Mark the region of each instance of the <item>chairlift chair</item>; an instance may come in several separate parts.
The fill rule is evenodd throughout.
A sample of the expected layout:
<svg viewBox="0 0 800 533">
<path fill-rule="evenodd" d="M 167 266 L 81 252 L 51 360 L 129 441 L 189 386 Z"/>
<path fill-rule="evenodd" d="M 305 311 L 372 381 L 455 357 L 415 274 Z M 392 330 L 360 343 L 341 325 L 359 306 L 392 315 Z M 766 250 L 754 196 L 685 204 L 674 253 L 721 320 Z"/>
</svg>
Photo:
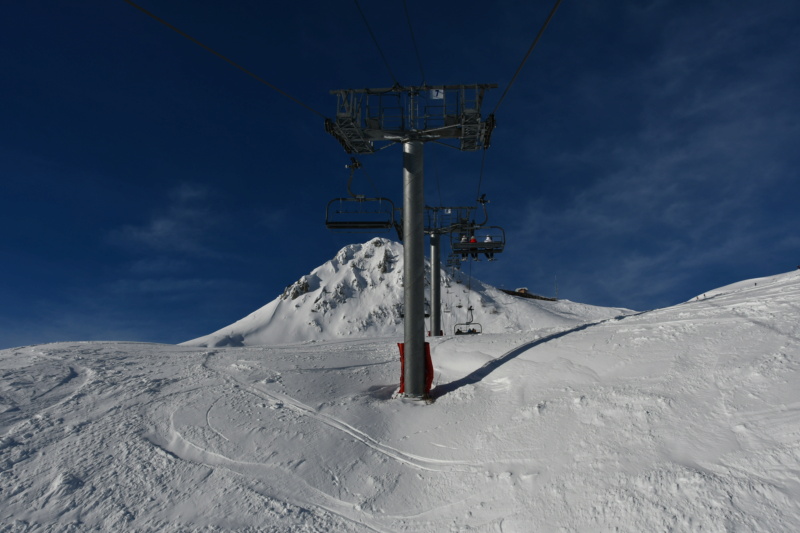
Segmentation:
<svg viewBox="0 0 800 533">
<path fill-rule="evenodd" d="M 467 335 L 482 334 L 482 325 L 476 322 L 471 323 L 462 323 L 454 325 L 454 335 Z"/>
<path fill-rule="evenodd" d="M 467 310 L 468 314 L 468 317 L 466 322 L 454 324 L 454 335 L 461 335 L 482 334 L 482 327 L 480 323 L 474 322 L 473 317 L 473 307 L 470 305 Z"/>
<path fill-rule="evenodd" d="M 387 198 L 369 198 L 361 196 L 335 198 L 329 202 L 326 209 L 326 227 L 331 230 L 345 232 L 369 232 L 379 230 L 388 231 L 395 227 L 395 208 L 393 202 Z"/>
<path fill-rule="evenodd" d="M 459 232 L 455 232 L 451 234 L 451 248 L 454 254 L 459 255 L 459 253 L 464 260 L 469 256 L 476 260 L 480 253 L 484 255 L 493 261 L 494 254 L 500 253 L 504 250 L 505 244 L 505 233 L 502 227 L 496 226 L 483 226 L 481 227 L 474 227 L 464 228 Z M 463 236 L 467 237 L 466 242 L 461 241 Z M 476 242 L 468 242 L 473 236 Z"/>
<path fill-rule="evenodd" d="M 367 197 L 366 195 L 353 193 L 352 184 L 356 170 L 363 166 L 356 158 L 352 157 L 351 163 L 345 166 L 350 172 L 347 188 L 350 197 L 335 198 L 329 202 L 326 208 L 326 227 L 332 230 L 346 232 L 371 232 L 377 230 L 387 231 L 396 227 L 395 220 L 395 208 L 393 202 L 387 198 L 379 197 Z"/>
</svg>

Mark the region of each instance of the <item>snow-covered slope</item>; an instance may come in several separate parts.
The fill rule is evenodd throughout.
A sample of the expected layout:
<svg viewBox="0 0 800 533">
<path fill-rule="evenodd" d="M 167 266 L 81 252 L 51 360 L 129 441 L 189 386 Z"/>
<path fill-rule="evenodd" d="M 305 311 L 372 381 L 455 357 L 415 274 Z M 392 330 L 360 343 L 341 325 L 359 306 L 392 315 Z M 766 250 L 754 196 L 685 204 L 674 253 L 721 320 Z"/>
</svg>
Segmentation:
<svg viewBox="0 0 800 533">
<path fill-rule="evenodd" d="M 517 333 L 432 338 L 436 402 L 430 405 L 392 397 L 400 370 L 393 339 L 356 339 L 292 345 L 216 348 L 97 342 L 40 345 L 0 351 L 0 531 L 265 531 L 350 532 L 711 531 L 800 532 L 800 271 L 731 286 L 675 307 L 595 323 Z"/>
<path fill-rule="evenodd" d="M 383 238 L 376 238 L 366 243 L 349 245 L 341 249 L 336 256 L 286 288 L 282 295 L 246 317 L 209 335 L 189 341 L 184 345 L 213 347 L 281 344 L 347 338 L 403 335 L 403 249 L 401 244 Z M 572 325 L 609 318 L 631 312 L 624 309 L 607 308 L 575 303 L 567 300 L 552 302 L 514 297 L 475 279 L 454 279 L 442 269 L 442 327 L 444 332 L 453 334 L 455 325 L 469 321 L 469 308 L 473 307 L 472 320 L 480 324 L 486 333 L 521 332 L 537 328 Z M 426 287 L 427 301 L 430 287 Z"/>
</svg>

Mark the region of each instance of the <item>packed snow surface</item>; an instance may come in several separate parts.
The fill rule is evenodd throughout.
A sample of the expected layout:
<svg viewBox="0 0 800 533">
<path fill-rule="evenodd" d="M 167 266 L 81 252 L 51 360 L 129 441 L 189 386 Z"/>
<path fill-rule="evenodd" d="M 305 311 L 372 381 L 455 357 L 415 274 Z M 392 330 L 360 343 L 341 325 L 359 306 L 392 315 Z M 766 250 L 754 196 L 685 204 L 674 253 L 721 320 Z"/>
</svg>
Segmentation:
<svg viewBox="0 0 800 533">
<path fill-rule="evenodd" d="M 40 345 L 0 351 L 0 531 L 350 531 L 354 532 L 707 531 L 800 531 L 800 271 L 710 291 L 678 306 L 624 317 L 515 332 L 431 338 L 436 375 L 433 404 L 393 397 L 400 372 L 395 337 L 329 341 L 277 346 L 209 347 L 94 342 Z"/>
</svg>

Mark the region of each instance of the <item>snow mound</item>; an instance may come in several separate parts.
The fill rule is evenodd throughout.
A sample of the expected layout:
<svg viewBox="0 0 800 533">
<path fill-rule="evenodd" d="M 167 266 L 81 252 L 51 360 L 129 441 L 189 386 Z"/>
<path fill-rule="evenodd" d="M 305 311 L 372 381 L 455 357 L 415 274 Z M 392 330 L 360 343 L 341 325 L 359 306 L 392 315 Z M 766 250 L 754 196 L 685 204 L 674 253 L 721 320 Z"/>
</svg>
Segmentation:
<svg viewBox="0 0 800 533">
<path fill-rule="evenodd" d="M 765 287 L 779 286 L 783 286 L 786 282 L 800 276 L 800 268 L 796 271 L 791 271 L 787 273 L 746 280 L 741 281 L 708 291 L 691 299 L 690 301 L 702 300 L 709 298 L 721 296 L 733 293 L 746 293 L 749 291 L 757 292 Z"/>
<path fill-rule="evenodd" d="M 366 243 L 349 245 L 341 249 L 336 256 L 286 288 L 282 295 L 244 318 L 211 334 L 189 341 L 184 345 L 213 347 L 282 344 L 349 338 L 403 336 L 403 248 L 401 244 L 384 238 L 375 238 Z M 567 300 L 552 302 L 514 297 L 475 279 L 467 280 L 460 276 L 454 278 L 442 269 L 442 324 L 444 332 L 452 334 L 457 323 L 467 322 L 470 318 L 469 308 L 472 307 L 472 320 L 481 324 L 485 333 L 523 332 L 536 328 L 573 325 L 628 314 L 629 310 L 593 306 L 571 302 Z"/>
</svg>

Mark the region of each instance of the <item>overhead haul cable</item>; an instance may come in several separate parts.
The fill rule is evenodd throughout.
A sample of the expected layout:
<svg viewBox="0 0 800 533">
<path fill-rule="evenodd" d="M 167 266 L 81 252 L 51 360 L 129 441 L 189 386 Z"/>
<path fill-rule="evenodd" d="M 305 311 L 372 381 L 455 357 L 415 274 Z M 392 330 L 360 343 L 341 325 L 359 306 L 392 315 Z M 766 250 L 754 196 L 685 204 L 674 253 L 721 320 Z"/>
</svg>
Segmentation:
<svg viewBox="0 0 800 533">
<path fill-rule="evenodd" d="M 406 0 L 403 0 L 403 4 L 407 22 L 411 36 L 412 41 L 415 51 L 418 64 L 422 78 L 422 82 L 421 85 L 424 86 L 426 82 L 426 78 L 419 50 L 415 36 L 408 9 Z"/>
<path fill-rule="evenodd" d="M 494 115 L 516 79 L 530 55 L 542 36 L 549 23 L 555 14 L 562 0 L 556 0 L 556 1 L 547 18 L 536 36 L 512 78 L 495 107 L 492 113 Z"/>
<path fill-rule="evenodd" d="M 489 120 L 494 121 L 494 116 L 522 69 L 532 52 L 538 43 L 553 17 L 561 4 L 562 0 L 556 0 L 556 1 L 547 18 L 537 34 L 511 79 L 492 112 L 489 116 Z M 477 197 L 480 197 L 481 186 L 483 177 L 486 155 L 486 146 L 483 154 L 478 186 Z"/>
<path fill-rule="evenodd" d="M 372 30 L 366 17 L 358 1 L 359 0 L 353 0 L 370 35 L 395 85 L 400 85 L 397 79 L 394 75 L 389 64 L 387 59 L 382 50 L 373 31 Z"/>
<path fill-rule="evenodd" d="M 140 6 L 131 0 L 122 0 L 132 6 L 151 18 L 162 24 L 194 43 L 225 61 L 231 65 L 299 105 L 317 115 L 323 118 L 327 118 L 326 116 L 273 84 L 265 80 L 251 71 L 208 46 L 156 15 Z"/>
</svg>

